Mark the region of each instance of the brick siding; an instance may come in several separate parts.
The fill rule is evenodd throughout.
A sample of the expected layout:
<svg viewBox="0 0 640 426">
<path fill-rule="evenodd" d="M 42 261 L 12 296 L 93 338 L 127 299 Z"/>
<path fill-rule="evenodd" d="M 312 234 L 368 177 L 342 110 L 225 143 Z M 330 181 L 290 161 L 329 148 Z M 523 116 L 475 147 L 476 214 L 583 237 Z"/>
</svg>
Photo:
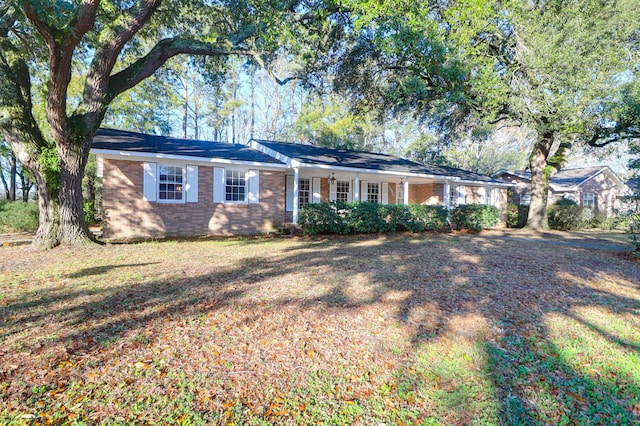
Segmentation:
<svg viewBox="0 0 640 426">
<path fill-rule="evenodd" d="M 432 184 L 409 184 L 409 204 L 444 205 L 443 198 L 443 193 L 444 189 L 443 184 Z"/>
<path fill-rule="evenodd" d="M 198 166 L 198 203 L 170 204 L 143 201 L 143 163 L 135 161 L 109 160 L 105 159 L 103 177 L 104 237 L 112 239 L 124 239 L 177 236 L 233 235 L 238 234 L 263 234 L 274 230 L 283 225 L 285 218 L 285 172 L 260 170 L 260 204 L 235 205 L 229 204 L 213 203 L 213 167 Z"/>
</svg>

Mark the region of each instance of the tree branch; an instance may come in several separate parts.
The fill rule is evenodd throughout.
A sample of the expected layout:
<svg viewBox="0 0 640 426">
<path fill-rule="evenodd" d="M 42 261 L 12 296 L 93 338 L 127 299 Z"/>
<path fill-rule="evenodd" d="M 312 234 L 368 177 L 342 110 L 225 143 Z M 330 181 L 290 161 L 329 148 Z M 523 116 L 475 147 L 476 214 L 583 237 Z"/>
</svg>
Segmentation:
<svg viewBox="0 0 640 426">
<path fill-rule="evenodd" d="M 218 56 L 247 55 L 247 50 L 240 48 L 232 48 L 195 40 L 187 39 L 173 38 L 161 40 L 147 55 L 135 62 L 125 69 L 110 77 L 109 79 L 105 102 L 109 102 L 118 95 L 136 85 L 141 81 L 150 76 L 169 59 L 179 54 L 188 54 L 208 56 Z"/>
<path fill-rule="evenodd" d="M 34 1 L 25 1 L 23 5 L 27 19 L 35 26 L 46 42 L 50 54 L 49 75 L 47 97 L 47 118 L 56 141 L 68 140 L 70 133 L 66 111 L 67 105 L 67 91 L 71 78 L 71 62 L 75 48 L 84 36 L 93 26 L 100 0 L 83 0 L 81 6 L 76 9 L 74 15 L 63 28 L 58 28 L 49 20 L 49 16 L 43 16 L 43 7 L 34 7 Z"/>
</svg>

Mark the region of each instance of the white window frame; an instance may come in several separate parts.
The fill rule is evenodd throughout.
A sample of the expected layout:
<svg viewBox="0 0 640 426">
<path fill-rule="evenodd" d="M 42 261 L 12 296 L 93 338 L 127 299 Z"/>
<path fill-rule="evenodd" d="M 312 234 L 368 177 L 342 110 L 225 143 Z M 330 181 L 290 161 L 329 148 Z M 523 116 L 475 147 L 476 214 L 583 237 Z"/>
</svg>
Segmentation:
<svg viewBox="0 0 640 426">
<path fill-rule="evenodd" d="M 595 208 L 595 193 L 591 192 L 586 192 L 582 193 L 582 206 L 585 207 L 591 208 Z"/>
<path fill-rule="evenodd" d="M 311 187 L 312 181 L 310 178 L 299 178 L 298 185 L 298 202 L 299 208 L 302 208 L 303 206 L 311 203 L 312 189 Z"/>
<path fill-rule="evenodd" d="M 452 184 L 450 191 L 450 204 L 451 208 L 454 208 L 466 204 L 466 187 L 463 185 L 453 186 Z"/>
<path fill-rule="evenodd" d="M 396 189 L 395 197 L 396 199 L 396 205 L 400 205 L 404 204 L 404 185 L 406 185 L 406 183 L 396 183 L 395 187 Z"/>
<path fill-rule="evenodd" d="M 531 193 L 529 192 L 523 192 L 525 193 L 521 193 L 520 196 L 519 205 L 530 205 L 531 201 Z"/>
<path fill-rule="evenodd" d="M 337 201 L 341 201 L 348 202 L 351 200 L 351 182 L 347 180 L 338 180 L 336 183 L 336 196 L 335 200 Z M 346 200 L 341 200 L 340 197 L 342 194 L 346 195 Z M 343 190 L 345 185 L 346 185 L 347 191 L 340 191 L 341 187 L 341 185 Z"/>
<path fill-rule="evenodd" d="M 182 204 L 186 202 L 186 168 L 184 165 L 172 164 L 158 164 L 157 181 L 155 186 L 157 193 L 156 202 L 163 204 Z M 160 190 L 162 184 L 169 185 L 180 185 L 180 191 L 181 199 L 162 199 L 161 196 L 162 191 Z M 164 168 L 168 168 L 179 169 L 181 172 L 181 182 L 173 182 L 168 180 L 162 181 L 161 176 L 163 175 L 162 170 Z"/>
<path fill-rule="evenodd" d="M 248 170 L 234 170 L 224 169 L 224 193 L 223 202 L 226 204 L 248 204 Z M 243 200 L 231 200 L 227 199 L 229 195 L 228 190 L 229 186 L 233 187 L 241 187 L 244 189 L 243 196 Z M 243 174 L 242 180 L 244 181 L 244 185 L 241 186 L 237 185 L 229 185 L 228 181 L 230 173 L 233 176 L 234 173 Z M 233 195 L 233 193 L 230 194 Z"/>
<path fill-rule="evenodd" d="M 381 195 L 380 190 L 380 183 L 376 182 L 367 182 L 367 186 L 366 199 L 367 202 L 378 203 L 382 202 L 381 201 L 380 196 Z"/>
</svg>

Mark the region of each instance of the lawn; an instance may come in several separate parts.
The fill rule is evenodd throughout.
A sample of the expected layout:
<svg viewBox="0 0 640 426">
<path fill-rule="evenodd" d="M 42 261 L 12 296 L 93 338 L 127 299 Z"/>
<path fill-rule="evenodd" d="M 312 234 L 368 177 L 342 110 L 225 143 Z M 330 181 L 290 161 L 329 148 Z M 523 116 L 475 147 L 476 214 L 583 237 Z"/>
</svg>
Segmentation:
<svg viewBox="0 0 640 426">
<path fill-rule="evenodd" d="M 408 235 L 364 237 L 244 239 L 157 242 L 33 253 L 27 246 L 0 247 L 0 424 L 148 423 L 195 424 L 637 424 L 640 420 L 640 264 L 619 252 L 572 244 L 584 237 L 573 235 L 570 244 L 491 233 L 484 234 Z"/>
</svg>

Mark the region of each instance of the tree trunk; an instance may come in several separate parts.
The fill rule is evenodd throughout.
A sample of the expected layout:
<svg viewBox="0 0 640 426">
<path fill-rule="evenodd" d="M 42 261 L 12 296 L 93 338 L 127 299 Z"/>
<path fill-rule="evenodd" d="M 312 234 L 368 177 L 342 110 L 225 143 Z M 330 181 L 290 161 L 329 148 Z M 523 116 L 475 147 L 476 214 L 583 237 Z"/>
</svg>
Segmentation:
<svg viewBox="0 0 640 426">
<path fill-rule="evenodd" d="M 41 173 L 37 173 L 31 170 L 36 180 L 38 193 L 39 215 L 39 226 L 32 244 L 32 248 L 43 249 L 50 249 L 59 245 L 59 214 L 58 191 L 53 189 L 55 185 L 49 185 L 44 177 Z"/>
<path fill-rule="evenodd" d="M 75 144 L 71 143 L 65 146 L 58 144 L 60 159 L 60 177 L 59 210 L 60 225 L 59 232 L 59 240 L 60 244 L 71 245 L 86 245 L 94 243 L 95 239 L 91 235 L 85 223 L 83 207 L 82 186 L 82 181 L 87 157 L 89 156 L 82 151 L 88 151 L 88 147 L 84 147 L 88 143 L 84 143 L 82 148 Z"/>
<path fill-rule="evenodd" d="M 10 157 L 10 174 L 9 191 L 8 198 L 11 202 L 16 200 L 16 185 L 17 167 L 17 163 L 16 158 L 12 153 Z"/>
<path fill-rule="evenodd" d="M 531 176 L 531 199 L 526 227 L 535 230 L 549 230 L 547 211 L 547 207 L 549 184 L 551 174 L 547 166 L 547 162 L 554 139 L 554 133 L 550 131 L 541 134 L 540 138 L 535 145 L 529 161 Z"/>
</svg>

